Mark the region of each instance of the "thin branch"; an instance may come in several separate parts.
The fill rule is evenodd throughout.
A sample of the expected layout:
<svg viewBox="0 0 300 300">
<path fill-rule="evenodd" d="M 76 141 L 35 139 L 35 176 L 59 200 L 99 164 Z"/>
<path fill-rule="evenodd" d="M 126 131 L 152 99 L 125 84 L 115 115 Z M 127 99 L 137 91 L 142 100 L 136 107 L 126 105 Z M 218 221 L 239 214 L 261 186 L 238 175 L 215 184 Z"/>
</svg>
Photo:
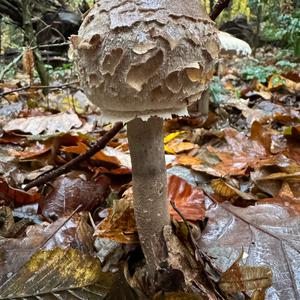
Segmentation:
<svg viewBox="0 0 300 300">
<path fill-rule="evenodd" d="M 29 89 L 61 89 L 65 87 L 67 87 L 78 84 L 80 82 L 78 81 L 73 81 L 75 82 L 64 83 L 66 84 L 54 85 L 45 86 L 43 85 L 39 85 L 35 86 L 29 85 L 15 89 L 1 93 L 0 94 L 0 98 L 9 94 L 22 91 Z"/>
<path fill-rule="evenodd" d="M 23 57 L 24 51 L 20 54 L 12 61 L 1 71 L 0 76 L 0 80 L 2 80 L 5 74 L 16 64 L 17 64 L 18 61 Z"/>
<path fill-rule="evenodd" d="M 85 153 L 78 156 L 67 163 L 47 173 L 40 176 L 36 179 L 24 186 L 24 190 L 28 190 L 33 187 L 42 185 L 67 172 L 71 169 L 76 165 L 88 159 L 98 152 L 104 148 L 107 144 L 124 126 L 122 122 L 118 122 L 114 124 L 113 128 L 109 131 L 91 148 Z"/>
<path fill-rule="evenodd" d="M 211 13 L 210 12 L 210 17 L 213 21 L 214 20 L 220 15 L 223 10 L 229 6 L 230 0 L 218 0 L 218 1 L 214 6 Z"/>
</svg>

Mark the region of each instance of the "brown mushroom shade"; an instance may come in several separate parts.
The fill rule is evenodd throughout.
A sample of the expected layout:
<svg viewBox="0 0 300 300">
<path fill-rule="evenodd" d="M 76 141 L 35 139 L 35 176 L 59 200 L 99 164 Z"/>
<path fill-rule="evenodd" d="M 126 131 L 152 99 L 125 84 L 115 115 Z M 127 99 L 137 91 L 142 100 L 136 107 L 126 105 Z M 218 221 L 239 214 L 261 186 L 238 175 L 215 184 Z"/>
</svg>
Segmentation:
<svg viewBox="0 0 300 300">
<path fill-rule="evenodd" d="M 132 165 L 135 215 L 140 239 L 149 271 L 153 275 L 162 260 L 159 238 L 163 228 L 170 224 L 168 209 L 166 175 L 163 141 L 162 118 L 170 118 L 172 114 L 187 115 L 187 105 L 199 99 L 212 76 L 219 52 L 219 41 L 215 27 L 198 0 L 137 0 L 133 1 L 119 0 L 102 0 L 97 2 L 85 18 L 77 36 L 71 36 L 77 67 L 82 85 L 87 95 L 92 102 L 101 108 L 103 122 L 128 121 L 128 136 Z"/>
</svg>

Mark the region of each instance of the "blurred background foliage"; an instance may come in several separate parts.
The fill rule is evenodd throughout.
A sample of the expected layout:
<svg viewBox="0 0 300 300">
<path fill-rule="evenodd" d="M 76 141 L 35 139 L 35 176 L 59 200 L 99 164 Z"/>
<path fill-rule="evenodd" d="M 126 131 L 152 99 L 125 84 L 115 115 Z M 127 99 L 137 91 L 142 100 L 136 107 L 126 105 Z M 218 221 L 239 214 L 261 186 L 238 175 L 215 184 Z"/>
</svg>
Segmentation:
<svg viewBox="0 0 300 300">
<path fill-rule="evenodd" d="M 32 49 L 36 62 L 42 61 L 46 66 L 37 70 L 40 77 L 43 77 L 42 83 L 47 86 L 47 79 L 43 72 L 54 74 L 56 69 L 58 76 L 64 77 L 65 72 L 69 72 L 71 67 L 70 55 L 68 58 L 68 37 L 72 34 L 76 34 L 81 22 L 82 15 L 94 4 L 94 0 L 48 0 L 44 1 L 34 0 L 0 0 L 0 68 L 5 70 L 0 73 L 0 81 L 4 76 L 8 78 L 15 75 L 14 69 L 10 68 L 5 69 L 8 64 L 12 63 L 21 65 L 22 55 L 28 47 Z M 300 0 L 231 0 L 229 5 L 216 20 L 217 25 L 220 29 L 246 41 L 252 46 L 255 57 L 257 48 L 266 47 L 276 47 L 276 56 L 280 56 L 279 60 L 286 57 L 282 53 L 288 54 L 290 60 L 299 62 L 300 56 Z M 218 0 L 199 0 L 206 8 L 209 13 Z M 269 70 L 257 70 L 262 74 Z M 247 73 L 256 72 L 250 68 Z M 24 9 L 26 2 L 28 10 Z M 60 43 L 61 46 L 52 46 Z"/>
</svg>

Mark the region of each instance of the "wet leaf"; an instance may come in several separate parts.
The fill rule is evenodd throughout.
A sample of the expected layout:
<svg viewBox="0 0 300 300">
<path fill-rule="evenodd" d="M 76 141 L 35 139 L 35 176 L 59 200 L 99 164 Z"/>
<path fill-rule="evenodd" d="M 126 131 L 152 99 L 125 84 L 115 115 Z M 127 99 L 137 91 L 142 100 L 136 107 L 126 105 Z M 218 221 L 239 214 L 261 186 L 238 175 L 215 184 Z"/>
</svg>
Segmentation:
<svg viewBox="0 0 300 300">
<path fill-rule="evenodd" d="M 174 203 L 176 207 L 184 216 L 187 220 L 191 221 L 204 220 L 205 216 L 204 196 L 203 191 L 198 188 L 191 185 L 183 179 L 174 175 L 168 176 L 168 196 L 170 201 Z M 183 222 L 182 218 L 177 214 L 170 205 L 170 213 L 173 218 L 178 221 Z"/>
<path fill-rule="evenodd" d="M 109 273 L 105 273 L 101 272 L 100 263 L 98 260 L 79 251 L 71 248 L 67 249 L 54 248 L 53 250 L 41 250 L 35 253 L 30 259 L 18 272 L 13 274 L 7 281 L 0 286 L 0 299 L 20 297 L 32 297 L 36 296 L 40 299 L 58 299 L 56 298 L 67 299 L 77 298 L 84 299 L 104 299 L 107 295 L 113 281 L 113 276 Z"/>
<path fill-rule="evenodd" d="M 262 266 L 258 267 L 252 266 L 240 266 L 239 263 L 243 253 L 237 259 L 230 267 L 230 268 L 223 273 L 219 282 L 219 286 L 224 292 L 229 293 L 235 293 L 244 291 L 265 289 L 269 288 L 272 284 L 272 270 L 268 267 Z"/>
<path fill-rule="evenodd" d="M 273 285 L 267 291 L 266 299 L 298 299 L 300 289 L 299 285 L 300 277 L 299 261 L 300 257 L 300 220 L 299 216 L 292 216 L 284 206 L 272 204 L 261 204 L 245 208 L 235 207 L 226 203 L 210 205 L 206 215 L 209 219 L 206 229 L 203 233 L 200 245 L 210 256 L 215 258 L 214 263 L 218 267 L 224 271 L 230 267 L 243 248 L 247 256 L 244 262 L 245 264 L 259 266 L 263 265 L 270 267 L 273 273 Z"/>
<path fill-rule="evenodd" d="M 52 190 L 44 199 L 40 204 L 39 209 L 42 214 L 47 217 L 56 219 L 72 212 L 80 205 L 82 205 L 80 209 L 82 211 L 92 211 L 104 202 L 109 193 L 110 179 L 105 176 L 100 177 L 97 181 L 90 180 L 87 175 L 81 172 L 74 172 L 59 177 L 52 183 Z"/>
<path fill-rule="evenodd" d="M 9 205 L 15 206 L 13 205 L 18 206 L 26 204 L 35 203 L 39 202 L 41 200 L 41 196 L 38 192 L 34 191 L 30 192 L 26 192 L 22 190 L 14 188 L 8 185 L 6 181 L 2 178 L 0 178 L 0 194 L 2 199 L 0 199 Z"/>
<path fill-rule="evenodd" d="M 24 237 L 16 239 L 13 238 L 1 239 L 0 244 L 0 287 L 8 280 L 14 279 L 9 276 L 18 272 L 30 258 L 33 254 L 41 250 L 50 250 L 58 247 L 63 249 L 72 248 L 77 249 L 87 254 L 93 254 L 92 228 L 87 223 L 88 216 L 79 215 L 75 215 L 70 218 L 66 217 L 62 218 L 51 224 L 44 223 L 40 225 L 36 225 L 28 226 Z"/>
</svg>

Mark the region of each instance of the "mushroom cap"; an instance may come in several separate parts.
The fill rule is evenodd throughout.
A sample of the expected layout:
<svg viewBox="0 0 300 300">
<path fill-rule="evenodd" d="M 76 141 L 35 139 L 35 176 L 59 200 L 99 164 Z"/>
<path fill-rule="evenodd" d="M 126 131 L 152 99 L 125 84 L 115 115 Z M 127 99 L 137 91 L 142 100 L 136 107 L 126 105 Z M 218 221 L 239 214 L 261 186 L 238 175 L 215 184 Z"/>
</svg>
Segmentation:
<svg viewBox="0 0 300 300">
<path fill-rule="evenodd" d="M 220 31 L 219 30 L 218 35 L 220 42 L 220 46 L 221 50 L 220 51 L 220 55 L 230 55 L 247 56 L 251 55 L 252 51 L 250 45 L 246 42 L 233 36 L 226 32 Z"/>
<path fill-rule="evenodd" d="M 214 72 L 214 66 L 219 54 L 219 41 L 214 24 L 200 5 L 198 0 L 102 0 L 97 2 L 85 17 L 77 36 L 71 37 L 77 69 L 80 75 L 81 84 L 90 100 L 101 109 L 103 121 L 113 122 L 117 120 L 127 121 L 139 116 L 144 120 L 152 116 L 158 116 L 164 118 L 170 118 L 172 114 L 187 115 L 187 105 L 199 99 L 205 89 Z"/>
</svg>

